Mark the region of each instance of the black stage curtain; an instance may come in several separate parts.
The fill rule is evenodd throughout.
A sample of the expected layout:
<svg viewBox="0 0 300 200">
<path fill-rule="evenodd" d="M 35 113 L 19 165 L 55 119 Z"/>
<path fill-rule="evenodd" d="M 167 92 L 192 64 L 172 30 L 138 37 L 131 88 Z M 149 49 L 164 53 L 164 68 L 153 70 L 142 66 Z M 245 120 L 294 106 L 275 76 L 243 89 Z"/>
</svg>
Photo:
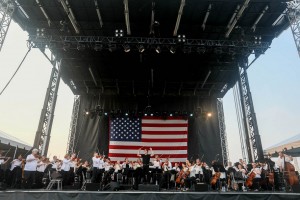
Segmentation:
<svg viewBox="0 0 300 200">
<path fill-rule="evenodd" d="M 110 96 L 81 96 L 80 103 L 80 113 L 77 124 L 77 128 L 75 140 L 75 152 L 80 152 L 79 157 L 90 160 L 93 155 L 93 152 L 98 151 L 102 154 L 108 155 L 109 131 L 108 122 L 109 124 L 109 116 L 104 115 L 105 112 L 110 113 L 112 111 L 116 112 L 118 110 L 125 112 L 135 111 L 136 113 L 146 111 L 150 113 L 163 112 L 187 111 L 185 112 L 190 113 L 197 111 L 197 114 L 192 117 L 188 117 L 189 121 L 188 140 L 188 150 L 189 158 L 196 159 L 197 157 L 201 158 L 203 155 L 203 160 L 209 163 L 213 160 L 218 159 L 222 161 L 221 157 L 222 153 L 217 113 L 216 99 L 203 99 L 195 97 L 161 97 L 154 98 L 132 97 Z M 96 114 L 91 113 L 88 115 L 84 115 L 85 111 L 95 111 L 97 106 L 103 109 L 103 112 Z M 207 118 L 205 113 L 209 111 L 213 114 L 211 118 Z"/>
</svg>

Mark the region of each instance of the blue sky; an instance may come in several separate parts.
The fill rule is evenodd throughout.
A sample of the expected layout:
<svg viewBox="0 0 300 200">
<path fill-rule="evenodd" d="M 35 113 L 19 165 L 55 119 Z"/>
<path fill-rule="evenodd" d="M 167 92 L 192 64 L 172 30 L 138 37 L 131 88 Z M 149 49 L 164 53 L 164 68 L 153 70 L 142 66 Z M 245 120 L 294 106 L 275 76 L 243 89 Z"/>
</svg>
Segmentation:
<svg viewBox="0 0 300 200">
<path fill-rule="evenodd" d="M 248 71 L 249 80 L 263 146 L 265 148 L 277 143 L 285 139 L 300 133 L 300 129 L 299 125 L 300 119 L 300 106 L 298 105 L 300 94 L 300 81 L 298 77 L 300 74 L 299 58 L 296 49 L 290 30 L 288 28 L 280 37 L 275 39 L 272 44 L 270 49 L 253 64 Z M 43 54 L 36 49 L 32 49 L 20 70 L 4 93 L 0 97 L 0 130 L 15 136 L 30 144 L 33 143 L 51 71 L 51 64 L 45 58 Z M 73 95 L 68 87 L 61 80 L 58 96 L 49 149 L 48 153 L 52 155 L 58 155 L 61 159 L 65 153 L 69 130 L 73 101 Z M 13 22 L 10 28 L 3 48 L 0 54 L 0 90 L 3 88 L 23 58 L 27 50 L 26 43 L 27 37 L 27 33 L 23 31 Z M 226 126 L 230 156 L 231 160 L 234 161 L 241 157 L 241 150 L 232 90 L 230 90 L 224 98 L 224 106 Z"/>
</svg>

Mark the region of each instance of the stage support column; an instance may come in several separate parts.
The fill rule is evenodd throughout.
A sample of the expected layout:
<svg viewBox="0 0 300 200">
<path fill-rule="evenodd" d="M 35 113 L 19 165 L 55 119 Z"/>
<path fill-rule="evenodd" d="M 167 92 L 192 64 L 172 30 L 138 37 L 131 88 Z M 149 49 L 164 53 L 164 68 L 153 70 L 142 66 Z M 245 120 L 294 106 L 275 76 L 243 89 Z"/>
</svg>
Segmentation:
<svg viewBox="0 0 300 200">
<path fill-rule="evenodd" d="M 300 0 L 295 0 L 297 1 L 292 1 L 287 3 L 288 7 L 287 12 L 288 19 L 290 23 L 290 26 L 293 36 L 296 46 L 299 57 L 300 57 L 300 15 L 299 17 L 300 9 Z M 284 16 L 285 15 L 282 15 L 282 19 Z"/>
<path fill-rule="evenodd" d="M 246 145 L 250 145 L 247 147 L 249 157 L 249 162 L 255 162 L 253 161 L 258 160 L 260 161 L 264 159 L 263 150 L 259 133 L 258 126 L 254 109 L 254 106 L 251 94 L 250 89 L 248 78 L 246 70 L 248 64 L 248 60 L 246 58 L 245 61 L 241 63 L 239 63 L 239 78 L 238 82 L 239 86 L 239 92 L 241 96 L 241 102 L 243 113 L 243 117 L 245 121 L 244 125 L 245 127 L 245 132 L 247 140 L 249 139 L 249 142 L 246 142 Z"/>
<path fill-rule="evenodd" d="M 80 95 L 75 95 L 74 98 L 73 109 L 71 119 L 70 125 L 69 134 L 68 140 L 66 153 L 69 154 L 73 153 L 74 151 L 75 140 L 76 134 L 76 128 L 79 114 L 80 100 Z"/>
<path fill-rule="evenodd" d="M 217 98 L 217 105 L 218 117 L 219 125 L 220 137 L 222 152 L 223 164 L 225 167 L 228 166 L 229 157 L 228 150 L 227 135 L 226 131 L 225 120 L 223 106 L 223 102 L 221 98 Z"/>
<path fill-rule="evenodd" d="M 41 155 L 47 156 L 48 149 L 50 140 L 51 132 L 55 109 L 60 80 L 60 76 L 61 60 L 57 61 L 55 57 L 53 60 L 52 58 L 52 64 L 53 66 L 45 98 L 43 108 L 41 112 L 38 128 L 36 133 L 35 140 L 33 146 L 38 149 Z"/>
<path fill-rule="evenodd" d="M 1 0 L 0 5 L 0 52 L 1 50 L 3 45 L 9 28 L 11 21 L 15 6 L 14 8 L 12 1 L 8 0 Z"/>
</svg>

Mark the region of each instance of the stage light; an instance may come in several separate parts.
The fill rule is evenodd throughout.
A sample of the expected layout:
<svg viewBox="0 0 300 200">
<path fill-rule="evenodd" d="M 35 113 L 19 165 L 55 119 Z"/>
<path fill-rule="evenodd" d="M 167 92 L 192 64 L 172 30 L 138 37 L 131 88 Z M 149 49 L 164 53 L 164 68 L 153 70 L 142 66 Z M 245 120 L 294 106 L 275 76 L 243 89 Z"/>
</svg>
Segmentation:
<svg viewBox="0 0 300 200">
<path fill-rule="evenodd" d="M 212 115 L 211 111 L 210 113 L 209 111 L 207 114 L 207 117 L 211 117 Z"/>
<path fill-rule="evenodd" d="M 186 36 L 184 35 L 178 35 L 177 39 L 178 41 L 178 43 L 185 43 L 186 41 Z"/>
<path fill-rule="evenodd" d="M 85 115 L 89 115 L 89 111 L 87 111 L 86 110 Z"/>
<path fill-rule="evenodd" d="M 153 116 L 153 113 L 149 114 L 152 116 Z"/>
<path fill-rule="evenodd" d="M 106 112 L 103 114 L 106 116 L 109 114 Z"/>
<path fill-rule="evenodd" d="M 128 116 L 128 113 L 125 113 L 125 116 Z"/>
<path fill-rule="evenodd" d="M 144 116 L 147 116 L 147 113 L 145 113 Z"/>
<path fill-rule="evenodd" d="M 120 30 L 116 29 L 115 32 L 115 37 L 123 37 L 124 36 L 124 32 L 121 28 Z"/>
<path fill-rule="evenodd" d="M 123 45 L 124 51 L 125 52 L 127 53 L 130 52 L 130 50 L 131 50 L 129 45 L 128 44 L 125 44 Z"/>
<path fill-rule="evenodd" d="M 190 117 L 193 117 L 193 114 L 191 112 Z"/>
<path fill-rule="evenodd" d="M 142 45 L 138 45 L 138 49 L 140 53 L 143 53 L 145 50 L 144 46 Z"/>
<path fill-rule="evenodd" d="M 108 46 L 108 50 L 111 52 L 113 52 L 117 49 L 116 44 L 109 44 Z"/>
<path fill-rule="evenodd" d="M 172 112 L 171 114 L 170 112 L 169 116 L 173 116 Z"/>
<path fill-rule="evenodd" d="M 170 53 L 175 54 L 176 50 L 177 49 L 173 46 L 171 46 L 170 49 Z"/>
<path fill-rule="evenodd" d="M 157 46 L 155 50 L 158 54 L 161 53 L 161 49 L 160 46 Z"/>
</svg>

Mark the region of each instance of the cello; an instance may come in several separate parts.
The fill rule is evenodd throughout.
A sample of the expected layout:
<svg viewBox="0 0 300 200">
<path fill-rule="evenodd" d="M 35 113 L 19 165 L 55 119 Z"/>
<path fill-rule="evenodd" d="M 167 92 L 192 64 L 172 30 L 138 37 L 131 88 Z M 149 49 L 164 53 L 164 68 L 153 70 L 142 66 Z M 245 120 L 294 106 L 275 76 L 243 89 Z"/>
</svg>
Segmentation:
<svg viewBox="0 0 300 200">
<path fill-rule="evenodd" d="M 299 183 L 299 179 L 295 171 L 295 170 L 294 166 L 290 163 L 289 162 L 285 162 L 285 170 L 284 172 L 286 176 L 286 180 L 288 184 L 288 185 L 292 186 L 294 185 L 298 185 Z"/>
<path fill-rule="evenodd" d="M 245 183 L 246 187 L 251 187 L 253 185 L 253 181 L 256 175 L 254 171 L 252 171 L 249 175 Z"/>
</svg>

